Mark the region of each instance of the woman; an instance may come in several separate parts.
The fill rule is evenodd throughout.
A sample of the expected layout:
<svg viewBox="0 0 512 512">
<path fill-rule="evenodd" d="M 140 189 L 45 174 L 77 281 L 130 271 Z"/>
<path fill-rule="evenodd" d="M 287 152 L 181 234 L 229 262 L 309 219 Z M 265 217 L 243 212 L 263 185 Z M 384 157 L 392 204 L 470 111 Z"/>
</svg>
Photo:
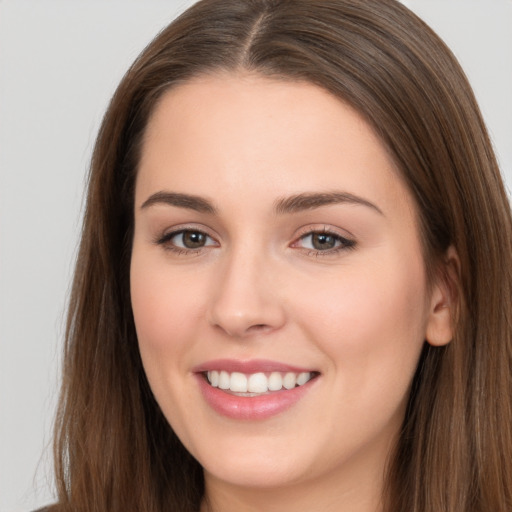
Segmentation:
<svg viewBox="0 0 512 512">
<path fill-rule="evenodd" d="M 55 448 L 59 503 L 53 510 L 227 511 L 232 510 L 468 511 L 509 511 L 512 502 L 511 369 L 511 226 L 510 209 L 490 143 L 469 85 L 450 51 L 420 20 L 394 0 L 253 0 L 247 1 L 205 0 L 188 10 L 150 44 L 124 77 L 105 116 L 93 157 L 84 225 L 69 314 L 64 377 Z"/>
</svg>

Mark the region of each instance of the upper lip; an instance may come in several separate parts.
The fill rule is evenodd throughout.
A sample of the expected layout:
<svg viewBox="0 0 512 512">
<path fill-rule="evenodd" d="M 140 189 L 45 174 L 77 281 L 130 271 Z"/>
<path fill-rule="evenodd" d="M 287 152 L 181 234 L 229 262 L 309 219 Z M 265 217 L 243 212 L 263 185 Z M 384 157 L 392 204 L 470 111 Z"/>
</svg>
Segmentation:
<svg viewBox="0 0 512 512">
<path fill-rule="evenodd" d="M 260 359 L 245 360 L 227 359 L 217 359 L 202 363 L 191 369 L 195 373 L 203 373 L 209 371 L 226 371 L 230 373 L 234 372 L 238 372 L 246 374 L 250 374 L 262 372 L 293 372 L 297 373 L 310 372 L 314 372 L 315 370 L 270 360 Z"/>
</svg>

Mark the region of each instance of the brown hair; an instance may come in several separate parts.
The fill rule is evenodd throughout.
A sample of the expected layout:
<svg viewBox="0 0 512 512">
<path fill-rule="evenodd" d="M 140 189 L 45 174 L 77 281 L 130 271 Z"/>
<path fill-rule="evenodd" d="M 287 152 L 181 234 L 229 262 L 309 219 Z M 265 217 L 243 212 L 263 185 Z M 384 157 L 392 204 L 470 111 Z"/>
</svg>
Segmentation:
<svg viewBox="0 0 512 512">
<path fill-rule="evenodd" d="M 503 512 L 512 510 L 512 232 L 510 208 L 490 142 L 470 86 L 451 52 L 423 22 L 395 0 L 203 0 L 188 10 L 156 37 L 131 67 L 120 84 L 105 116 L 93 154 L 83 230 L 70 304 L 65 350 L 64 378 L 56 430 L 55 452 L 60 511 L 198 511 L 203 492 L 202 467 L 187 453 L 161 413 L 148 386 L 140 360 L 130 304 L 129 269 L 133 221 L 133 190 L 143 133 L 149 117 L 163 93 L 177 83 L 208 72 L 247 70 L 266 76 L 316 83 L 360 111 L 388 148 L 416 200 L 421 222 L 427 268 L 431 277 L 451 244 L 460 256 L 456 335 L 447 347 L 425 345 L 411 389 L 410 398 L 399 441 L 390 457 L 384 498 L 386 512 Z"/>
</svg>

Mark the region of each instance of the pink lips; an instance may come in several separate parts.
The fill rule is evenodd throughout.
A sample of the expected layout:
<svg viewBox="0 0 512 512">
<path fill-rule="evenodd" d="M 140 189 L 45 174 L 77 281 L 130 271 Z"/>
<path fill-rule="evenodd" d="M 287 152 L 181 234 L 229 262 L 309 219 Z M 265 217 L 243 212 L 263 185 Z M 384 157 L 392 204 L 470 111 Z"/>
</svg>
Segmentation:
<svg viewBox="0 0 512 512">
<path fill-rule="evenodd" d="M 231 373 L 234 372 L 238 372 L 247 374 L 261 372 L 292 372 L 299 373 L 312 371 L 311 369 L 298 367 L 263 359 L 256 360 L 243 361 L 228 359 L 219 359 L 217 360 L 209 361 L 192 368 L 193 373 L 203 373 L 209 371 L 215 370 L 219 371 L 223 370 Z"/>
<path fill-rule="evenodd" d="M 298 402 L 311 388 L 318 379 L 314 378 L 305 384 L 289 390 L 284 389 L 257 396 L 240 396 L 211 386 L 205 377 L 205 372 L 215 370 L 219 371 L 236 372 L 247 374 L 262 372 L 266 373 L 273 372 L 293 372 L 298 373 L 314 371 L 310 369 L 302 368 L 267 360 L 259 360 L 243 361 L 223 359 L 206 362 L 192 368 L 203 396 L 208 404 L 218 413 L 229 418 L 241 420 L 262 420 L 283 412 Z"/>
</svg>

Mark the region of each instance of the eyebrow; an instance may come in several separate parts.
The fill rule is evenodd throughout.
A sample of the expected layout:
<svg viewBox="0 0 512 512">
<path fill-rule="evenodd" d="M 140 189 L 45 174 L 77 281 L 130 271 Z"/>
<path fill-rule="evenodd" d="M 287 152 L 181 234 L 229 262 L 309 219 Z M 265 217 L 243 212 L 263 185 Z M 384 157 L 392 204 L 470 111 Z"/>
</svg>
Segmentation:
<svg viewBox="0 0 512 512">
<path fill-rule="evenodd" d="M 173 192 L 159 191 L 152 195 L 141 205 L 141 210 L 157 204 L 161 204 L 194 210 L 201 213 L 216 214 L 217 210 L 210 201 L 202 197 L 193 195 Z"/>
<path fill-rule="evenodd" d="M 381 215 L 384 215 L 381 209 L 373 203 L 363 198 L 353 194 L 344 192 L 327 192 L 323 193 L 304 193 L 277 200 L 274 207 L 277 214 L 293 213 L 318 208 L 324 206 L 339 204 L 350 204 L 361 205 L 372 209 Z"/>
<path fill-rule="evenodd" d="M 336 204 L 350 204 L 361 205 L 372 209 L 378 213 L 384 215 L 381 209 L 373 203 L 365 199 L 350 193 L 342 192 L 324 192 L 322 193 L 303 193 L 279 199 L 274 204 L 274 209 L 277 214 L 286 214 L 299 212 Z M 153 194 L 140 206 L 142 210 L 154 205 L 161 204 L 193 210 L 199 212 L 213 215 L 217 214 L 217 210 L 211 201 L 199 196 L 181 193 L 164 191 L 160 191 Z"/>
</svg>

